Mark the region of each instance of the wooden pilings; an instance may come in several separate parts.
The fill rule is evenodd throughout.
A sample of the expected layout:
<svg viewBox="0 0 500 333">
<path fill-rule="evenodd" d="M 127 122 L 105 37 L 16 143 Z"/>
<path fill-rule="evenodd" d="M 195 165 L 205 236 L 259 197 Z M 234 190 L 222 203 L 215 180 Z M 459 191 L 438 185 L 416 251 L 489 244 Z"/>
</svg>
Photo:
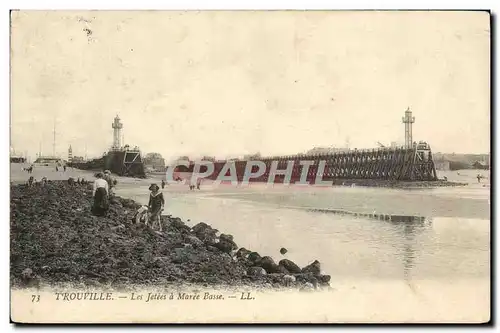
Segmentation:
<svg viewBox="0 0 500 333">
<path fill-rule="evenodd" d="M 416 181 L 428 181 L 437 180 L 436 171 L 430 150 L 420 151 L 415 148 L 383 148 L 385 149 L 362 150 L 334 153 L 311 155 L 274 156 L 261 159 L 266 165 L 265 174 L 251 181 L 267 182 L 273 161 L 278 161 L 278 170 L 286 169 L 288 161 L 294 161 L 291 181 L 296 182 L 300 180 L 303 167 L 299 162 L 303 161 L 312 161 L 306 176 L 308 183 L 314 183 L 321 160 L 326 162 L 322 178 L 323 180 L 344 179 L 362 179 Z M 234 161 L 239 182 L 243 179 L 247 161 Z M 226 162 L 215 162 L 215 171 L 210 178 L 216 179 Z M 279 175 L 274 178 L 278 183 L 283 181 L 284 176 Z"/>
</svg>

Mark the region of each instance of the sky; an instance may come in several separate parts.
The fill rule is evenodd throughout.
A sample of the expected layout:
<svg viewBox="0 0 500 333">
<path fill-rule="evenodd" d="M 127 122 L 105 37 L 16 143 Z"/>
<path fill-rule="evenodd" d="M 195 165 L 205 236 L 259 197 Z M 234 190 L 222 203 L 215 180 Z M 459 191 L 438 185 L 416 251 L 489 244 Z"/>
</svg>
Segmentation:
<svg viewBox="0 0 500 333">
<path fill-rule="evenodd" d="M 118 114 L 122 120 L 124 142 L 132 146 L 139 146 L 143 153 L 157 152 L 168 158 L 181 155 L 218 157 L 259 152 L 263 155 L 296 153 L 320 146 L 371 148 L 380 143 L 404 142 L 403 113 L 409 106 L 416 118 L 413 128 L 413 140 L 428 142 L 434 152 L 488 153 L 490 149 L 490 45 L 489 15 L 484 12 L 373 12 L 280 11 L 268 12 L 68 11 L 12 11 L 11 24 L 11 146 L 18 152 L 27 152 L 33 159 L 41 146 L 43 155 L 52 155 L 53 129 L 56 123 L 56 154 L 65 157 L 70 144 L 74 155 L 100 156 L 112 145 L 112 119 Z"/>
</svg>

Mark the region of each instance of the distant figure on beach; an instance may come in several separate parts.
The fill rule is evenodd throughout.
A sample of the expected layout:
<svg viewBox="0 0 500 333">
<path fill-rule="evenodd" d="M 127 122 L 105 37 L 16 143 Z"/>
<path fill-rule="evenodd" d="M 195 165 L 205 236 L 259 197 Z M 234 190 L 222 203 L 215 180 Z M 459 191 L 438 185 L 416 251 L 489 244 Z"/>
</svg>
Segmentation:
<svg viewBox="0 0 500 333">
<path fill-rule="evenodd" d="M 102 173 L 97 173 L 95 182 L 94 180 L 93 190 L 94 204 L 93 202 L 92 213 L 96 216 L 105 216 L 109 208 L 108 194 L 109 188 L 108 183 L 103 178 Z"/>
<path fill-rule="evenodd" d="M 48 178 L 44 177 L 40 180 L 42 181 L 40 182 L 42 186 L 45 186 L 47 183 L 47 179 Z"/>
<path fill-rule="evenodd" d="M 148 209 L 150 213 L 150 219 L 153 230 L 157 223 L 159 231 L 162 231 L 161 220 L 161 214 L 164 209 L 165 201 L 163 195 L 159 190 L 159 186 L 157 184 L 153 184 L 148 188 L 151 192 L 148 205 Z"/>
<path fill-rule="evenodd" d="M 196 187 L 199 191 L 200 190 L 201 180 L 201 178 L 199 178 L 200 179 L 197 179 Z"/>
<path fill-rule="evenodd" d="M 444 181 L 447 181 L 448 180 L 446 176 L 443 177 Z"/>
<path fill-rule="evenodd" d="M 66 165 L 63 166 L 63 171 L 66 172 Z"/>
<path fill-rule="evenodd" d="M 479 173 L 477 176 L 478 183 L 480 183 L 482 177 Z"/>
<path fill-rule="evenodd" d="M 166 184 L 164 179 L 162 179 L 161 184 L 162 189 L 164 189 L 165 185 Z"/>
<path fill-rule="evenodd" d="M 59 170 L 57 164 L 56 167 L 56 172 L 60 171 Z"/>
<path fill-rule="evenodd" d="M 34 181 L 34 177 L 32 176 L 30 176 L 28 182 L 28 186 L 30 187 L 32 186 Z"/>
</svg>

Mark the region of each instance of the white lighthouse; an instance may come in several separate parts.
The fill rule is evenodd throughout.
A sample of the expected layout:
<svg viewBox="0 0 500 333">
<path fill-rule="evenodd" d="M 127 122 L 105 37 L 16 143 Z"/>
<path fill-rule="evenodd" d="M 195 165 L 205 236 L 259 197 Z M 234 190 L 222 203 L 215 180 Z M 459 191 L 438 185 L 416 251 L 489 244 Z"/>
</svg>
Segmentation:
<svg viewBox="0 0 500 333">
<path fill-rule="evenodd" d="M 412 111 L 410 111 L 409 106 L 405 112 L 405 117 L 402 118 L 402 121 L 405 125 L 405 148 L 411 148 L 413 144 L 412 143 L 412 125 L 415 121 L 415 117 L 412 116 Z"/>
<path fill-rule="evenodd" d="M 123 128 L 123 124 L 120 121 L 120 117 L 119 119 L 118 115 L 114 118 L 114 122 L 112 123 L 113 133 L 113 141 L 112 150 L 120 150 L 121 148 L 121 129 Z"/>
</svg>

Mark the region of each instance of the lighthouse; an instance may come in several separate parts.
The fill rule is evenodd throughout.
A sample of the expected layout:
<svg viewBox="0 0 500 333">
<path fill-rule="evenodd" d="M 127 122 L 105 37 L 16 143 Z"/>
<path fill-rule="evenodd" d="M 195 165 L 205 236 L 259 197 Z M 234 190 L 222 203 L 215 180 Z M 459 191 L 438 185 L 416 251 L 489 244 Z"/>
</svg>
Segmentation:
<svg viewBox="0 0 500 333">
<path fill-rule="evenodd" d="M 68 149 L 68 162 L 71 163 L 72 163 L 72 157 L 73 159 L 72 152 L 72 146 L 70 145 Z"/>
<path fill-rule="evenodd" d="M 412 125 L 415 121 L 415 117 L 412 116 L 412 111 L 410 111 L 409 106 L 405 112 L 405 116 L 402 119 L 403 124 L 404 122 L 405 128 L 405 148 L 411 148 L 413 144 L 412 143 Z"/>
<path fill-rule="evenodd" d="M 114 118 L 114 122 L 112 123 L 113 133 L 113 141 L 112 150 L 116 151 L 121 149 L 121 129 L 123 128 L 123 124 L 121 123 L 120 119 L 118 115 Z"/>
</svg>

